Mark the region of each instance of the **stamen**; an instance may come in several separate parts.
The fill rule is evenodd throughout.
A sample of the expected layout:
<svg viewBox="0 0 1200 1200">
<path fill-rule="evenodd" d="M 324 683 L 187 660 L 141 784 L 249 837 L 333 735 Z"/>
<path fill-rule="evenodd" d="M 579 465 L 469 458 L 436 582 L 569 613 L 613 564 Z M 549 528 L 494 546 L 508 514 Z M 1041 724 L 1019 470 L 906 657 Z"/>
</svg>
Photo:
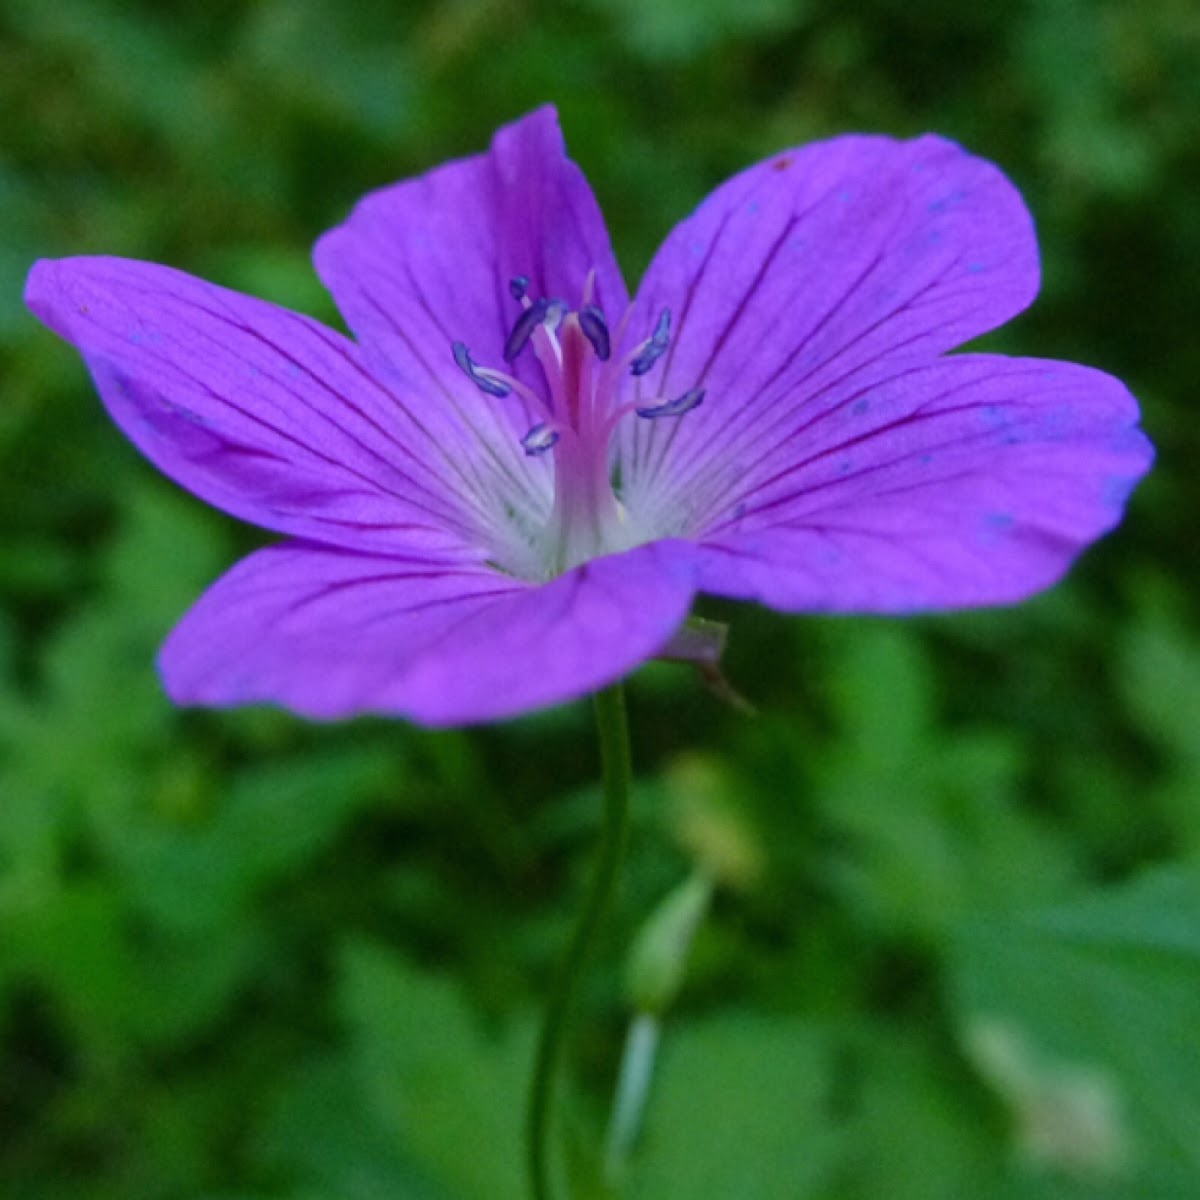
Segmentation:
<svg viewBox="0 0 1200 1200">
<path fill-rule="evenodd" d="M 634 511 L 627 512 L 622 502 L 622 483 L 613 475 L 613 440 L 620 424 L 636 414 L 641 419 L 680 418 L 702 404 L 706 392 L 699 385 L 669 399 L 679 384 L 628 385 L 626 371 L 635 377 L 647 375 L 671 345 L 671 310 L 661 309 L 648 336 L 637 342 L 629 333 L 630 316 L 640 324 L 646 319 L 646 310 L 627 306 L 611 327 L 596 294 L 595 272 L 589 272 L 579 302 L 530 293 L 530 276 L 516 274 L 506 281 L 517 311 L 502 349 L 503 361 L 494 368 L 475 362 L 465 342 L 452 341 L 455 363 L 488 397 L 512 397 L 521 411 L 515 417 L 527 431 L 517 436 L 524 457 L 548 459 L 539 466 L 522 469 L 497 451 L 493 456 L 507 483 L 527 489 L 530 503 L 517 512 L 507 498 L 493 512 L 506 569 L 527 578 L 550 577 L 604 553 L 614 553 L 676 527 L 674 511 L 660 518 L 650 505 L 644 516 L 639 509 L 640 489 L 628 499 Z M 513 362 L 529 348 L 525 360 L 531 379 L 519 378 Z M 540 473 L 553 462 L 552 480 Z M 504 429 L 511 454 L 513 434 Z"/>
<path fill-rule="evenodd" d="M 631 375 L 640 376 L 648 372 L 665 352 L 668 346 L 671 315 L 669 309 L 664 308 L 660 314 L 653 333 L 630 363 Z"/>
<path fill-rule="evenodd" d="M 699 406 L 705 395 L 704 389 L 698 388 L 693 388 L 676 398 L 657 405 L 636 408 L 637 415 L 643 418 L 654 419 L 662 417 L 678 417 L 684 415 Z"/>
<path fill-rule="evenodd" d="M 464 373 L 486 394 L 496 397 L 504 397 L 509 395 L 511 389 L 473 361 L 465 344 L 456 340 L 452 345 L 455 362 Z"/>
<path fill-rule="evenodd" d="M 549 450 L 558 442 L 560 435 L 559 431 L 551 425 L 546 423 L 538 423 L 529 430 L 521 439 L 521 444 L 527 456 L 538 456 Z"/>
<path fill-rule="evenodd" d="M 564 318 L 570 310 L 569 306 L 563 299 L 552 299 L 547 302 L 547 309 L 544 324 L 548 332 L 552 334 L 556 333 Z"/>
<path fill-rule="evenodd" d="M 540 299 L 524 310 L 517 319 L 504 346 L 503 357 L 506 362 L 512 362 L 528 342 L 536 328 L 546 319 L 550 304 L 544 299 Z"/>
<path fill-rule="evenodd" d="M 579 310 L 578 317 L 580 328 L 591 344 L 598 359 L 605 362 L 610 357 L 611 347 L 609 331 L 604 314 L 596 305 L 588 304 Z"/>
</svg>

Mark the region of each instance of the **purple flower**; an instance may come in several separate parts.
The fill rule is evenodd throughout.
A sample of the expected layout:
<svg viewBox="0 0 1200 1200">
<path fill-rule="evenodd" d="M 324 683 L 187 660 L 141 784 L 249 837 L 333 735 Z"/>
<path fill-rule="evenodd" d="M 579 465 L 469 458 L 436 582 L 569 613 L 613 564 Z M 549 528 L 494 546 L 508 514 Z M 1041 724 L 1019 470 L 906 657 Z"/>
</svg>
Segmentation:
<svg viewBox="0 0 1200 1200">
<path fill-rule="evenodd" d="M 782 610 L 900 613 L 1017 601 L 1059 579 L 1081 548 L 1117 524 L 1126 498 L 1153 458 L 1132 397 L 1114 377 L 1070 363 L 948 351 L 1010 319 L 1035 297 L 1039 274 L 1033 224 L 1016 190 L 995 167 L 932 135 L 906 142 L 852 135 L 782 153 L 733 177 L 670 234 L 630 303 L 599 209 L 582 173 L 566 158 L 554 110 L 546 107 L 499 131 L 489 151 L 371 194 L 316 245 L 315 262 L 357 340 L 302 316 L 158 265 L 104 257 L 38 262 L 26 288 L 30 309 L 82 352 L 113 419 L 159 468 L 206 501 L 290 539 L 251 555 L 211 587 L 173 631 L 159 665 L 175 701 L 219 706 L 269 700 L 321 719 L 374 710 L 440 726 L 503 717 L 604 687 L 668 646 L 699 591 L 757 601 Z"/>
</svg>

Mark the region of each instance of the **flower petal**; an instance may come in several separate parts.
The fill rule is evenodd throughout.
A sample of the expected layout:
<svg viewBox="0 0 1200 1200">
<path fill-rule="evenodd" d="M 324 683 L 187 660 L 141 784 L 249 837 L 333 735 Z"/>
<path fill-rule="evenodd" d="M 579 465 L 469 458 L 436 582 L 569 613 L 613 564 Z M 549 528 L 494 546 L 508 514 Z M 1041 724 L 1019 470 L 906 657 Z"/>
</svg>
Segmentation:
<svg viewBox="0 0 1200 1200">
<path fill-rule="evenodd" d="M 598 205 L 581 170 L 567 158 L 555 110 L 548 105 L 497 131 L 488 153 L 452 162 L 428 173 L 369 194 L 356 205 L 346 222 L 321 237 L 314 251 L 315 266 L 357 337 L 370 351 L 381 351 L 401 380 L 434 396 L 442 393 L 453 341 L 465 342 L 477 363 L 500 368 L 506 339 L 522 309 L 508 289 L 512 278 L 525 275 L 532 299 L 559 297 L 578 307 L 589 271 L 596 271 L 596 302 L 618 317 L 628 305 L 628 297 Z M 533 423 L 533 415 L 508 402 L 485 398 L 465 384 L 454 389 L 453 403 L 492 441 L 496 413 L 507 415 L 503 433 L 510 442 Z M 522 355 L 511 368 L 538 392 L 544 387 L 532 355 Z"/>
<path fill-rule="evenodd" d="M 387 549 L 420 545 L 458 552 L 487 515 L 462 481 L 463 467 L 431 441 L 395 398 L 366 372 L 354 343 L 307 317 L 152 263 L 100 257 L 38 262 L 30 273 L 25 298 L 34 314 L 82 351 L 111 415 L 140 450 L 165 473 L 209 503 L 267 528 L 349 547 Z"/>
<path fill-rule="evenodd" d="M 204 594 L 167 640 L 159 661 L 168 692 L 177 703 L 228 706 L 257 702 L 275 702 L 312 718 L 331 719 L 366 712 L 398 714 L 435 727 L 503 718 L 582 695 L 613 682 L 662 648 L 687 616 L 693 593 L 694 547 L 662 541 L 588 563 L 541 586 L 530 586 L 485 568 L 448 569 L 421 560 L 359 555 L 298 543 L 269 548 L 244 559 Z"/>
<path fill-rule="evenodd" d="M 701 589 L 760 601 L 781 609 L 894 612 L 1012 602 L 1023 598 L 1059 579 L 1082 548 L 1118 523 L 1127 497 L 1153 459 L 1152 447 L 1136 426 L 1138 405 L 1120 382 L 1104 373 L 1070 363 L 983 355 L 958 355 L 905 371 L 856 400 L 846 397 L 833 414 L 815 422 L 792 447 L 792 461 L 769 478 L 750 481 L 734 496 L 733 514 L 706 531 Z"/>
<path fill-rule="evenodd" d="M 738 175 L 718 189 L 671 234 L 651 265 L 637 297 L 635 326 L 648 326 L 663 307 L 672 309 L 675 319 L 670 348 L 659 364 L 635 388 L 636 397 L 674 396 L 703 387 L 705 405 L 679 422 L 631 423 L 624 448 L 631 504 L 657 496 L 665 503 L 687 505 L 700 523 L 717 510 L 705 480 L 740 474 L 780 447 L 825 404 L 829 391 L 866 385 L 882 370 L 929 359 L 1003 323 L 1033 300 L 1039 277 L 1033 225 L 1018 193 L 997 168 L 932 135 L 906 143 L 880 137 L 850 136 L 785 152 Z"/>
</svg>

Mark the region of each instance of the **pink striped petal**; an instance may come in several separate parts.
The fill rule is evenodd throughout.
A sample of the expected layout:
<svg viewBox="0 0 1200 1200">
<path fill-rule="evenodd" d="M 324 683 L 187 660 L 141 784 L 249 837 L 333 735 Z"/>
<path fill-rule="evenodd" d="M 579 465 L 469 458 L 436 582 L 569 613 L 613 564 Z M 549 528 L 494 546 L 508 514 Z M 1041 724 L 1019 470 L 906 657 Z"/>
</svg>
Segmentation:
<svg viewBox="0 0 1200 1200">
<path fill-rule="evenodd" d="M 895 612 L 1001 603 L 1022 599 L 1060 578 L 1080 551 L 1119 522 L 1127 496 L 1152 463 L 1153 449 L 1137 428 L 1137 404 L 1119 381 L 1099 371 L 1067 363 L 963 354 L 900 373 L 856 402 L 841 405 L 795 440 L 792 461 L 768 478 L 749 480 L 732 496 L 733 510 L 706 530 L 701 588 L 722 594 L 757 599 L 779 609 Z"/>
<path fill-rule="evenodd" d="M 37 263 L 29 278 L 25 299 L 35 314 L 83 353 L 111 415 L 140 450 L 165 473 L 209 503 L 267 528 L 353 548 L 439 547 L 447 554 L 481 553 L 464 549 L 492 517 L 480 486 L 469 486 L 468 468 L 429 437 L 401 403 L 364 369 L 357 346 L 309 318 L 155 264 L 112 258 L 79 258 Z"/>
<path fill-rule="evenodd" d="M 792 452 L 794 433 L 849 392 L 865 390 L 903 365 L 925 361 L 1003 323 L 1033 300 L 1039 276 L 1033 225 L 1017 191 L 995 167 L 932 135 L 906 143 L 880 137 L 850 136 L 785 152 L 738 175 L 718 189 L 670 235 L 651 266 L 637 296 L 636 323 L 646 326 L 663 307 L 672 309 L 675 327 L 669 351 L 636 389 L 637 397 L 680 395 L 693 388 L 705 388 L 704 405 L 681 421 L 631 423 L 624 450 L 631 502 L 688 507 L 701 523 L 719 513 L 725 481 L 752 472 L 773 472 Z"/>
<path fill-rule="evenodd" d="M 596 273 L 596 302 L 618 318 L 629 302 L 599 207 L 581 170 L 567 158 L 555 110 L 546 106 L 499 130 L 488 153 L 455 161 L 426 174 L 374 192 L 360 200 L 345 223 L 322 236 L 315 249 L 315 266 L 362 345 L 383 358 L 389 375 L 432 397 L 442 394 L 453 341 L 464 341 L 478 363 L 500 369 L 504 344 L 522 308 L 508 291 L 511 278 L 527 276 L 530 297 L 558 297 L 577 308 L 589 271 Z M 468 426 L 481 429 L 486 440 L 515 442 L 537 418 L 514 400 L 501 401 L 483 396 L 464 380 L 453 388 L 451 400 Z M 545 384 L 532 355 L 524 355 L 510 368 L 539 394 Z"/>
<path fill-rule="evenodd" d="M 260 702 L 278 703 L 311 718 L 330 719 L 366 712 L 401 715 L 433 727 L 498 719 L 577 697 L 613 682 L 658 651 L 686 618 L 694 590 L 694 547 L 662 541 L 588 563 L 543 585 L 528 585 L 485 568 L 446 569 L 438 563 L 349 553 L 312 545 L 289 544 L 260 551 L 239 563 L 206 593 L 173 631 L 160 656 L 160 669 L 171 697 L 178 703 L 223 706 Z"/>
</svg>

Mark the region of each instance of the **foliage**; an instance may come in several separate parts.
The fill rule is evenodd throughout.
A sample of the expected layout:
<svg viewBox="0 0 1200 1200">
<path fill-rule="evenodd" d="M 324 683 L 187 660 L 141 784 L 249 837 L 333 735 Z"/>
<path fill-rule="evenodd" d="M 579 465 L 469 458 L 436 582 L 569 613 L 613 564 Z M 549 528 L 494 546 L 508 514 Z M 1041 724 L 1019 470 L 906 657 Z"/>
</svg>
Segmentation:
<svg viewBox="0 0 1200 1200">
<path fill-rule="evenodd" d="M 482 146 L 497 123 L 549 98 L 559 102 L 572 151 L 594 181 L 631 277 L 676 219 L 727 173 L 780 146 L 847 129 L 941 130 L 1006 166 L 1037 213 L 1046 267 L 1043 299 L 993 345 L 1090 362 L 1124 377 L 1141 398 L 1161 460 L 1120 529 L 1054 593 L 1016 610 L 897 623 L 793 619 L 713 605 L 734 626 L 727 672 L 760 715 L 728 710 L 680 667 L 650 666 L 631 687 L 639 783 L 631 869 L 576 1027 L 566 1156 L 581 1195 L 604 1195 L 587 1148 L 600 1142 L 624 1025 L 623 959 L 643 918 L 723 838 L 760 867 L 721 886 L 665 1037 L 644 1137 L 622 1193 L 635 1200 L 718 1194 L 764 1200 L 1172 1198 L 1198 1194 L 1200 966 L 1200 639 L 1192 529 L 1198 425 L 1186 408 L 1200 367 L 1194 284 L 1200 253 L 1200 20 L 1188 0 L 1038 0 L 972 8 L 937 0 L 663 2 L 502 0 L 435 2 L 0 0 L 0 731 L 0 1191 L 27 1200 L 503 1200 L 520 1195 L 519 1116 L 534 1017 L 582 884 L 598 809 L 587 714 L 582 706 L 469 733 L 431 734 L 377 721 L 311 728 L 277 712 L 175 713 L 158 692 L 152 657 L 176 615 L 255 535 L 175 492 L 110 429 L 76 360 L 22 310 L 23 273 L 38 255 L 108 252 L 156 259 L 336 320 L 307 263 L 307 246 L 366 189 Z"/>
</svg>

